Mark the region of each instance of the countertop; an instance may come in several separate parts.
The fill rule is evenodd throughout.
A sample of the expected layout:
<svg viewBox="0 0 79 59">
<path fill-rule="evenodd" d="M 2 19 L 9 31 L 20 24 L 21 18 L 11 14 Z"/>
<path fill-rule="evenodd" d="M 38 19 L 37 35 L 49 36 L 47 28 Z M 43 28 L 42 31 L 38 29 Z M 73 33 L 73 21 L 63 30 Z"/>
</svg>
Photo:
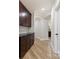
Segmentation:
<svg viewBox="0 0 79 59">
<path fill-rule="evenodd" d="M 31 34 L 33 34 L 33 32 L 29 32 L 27 33 L 19 33 L 19 37 L 25 36 Z"/>
</svg>

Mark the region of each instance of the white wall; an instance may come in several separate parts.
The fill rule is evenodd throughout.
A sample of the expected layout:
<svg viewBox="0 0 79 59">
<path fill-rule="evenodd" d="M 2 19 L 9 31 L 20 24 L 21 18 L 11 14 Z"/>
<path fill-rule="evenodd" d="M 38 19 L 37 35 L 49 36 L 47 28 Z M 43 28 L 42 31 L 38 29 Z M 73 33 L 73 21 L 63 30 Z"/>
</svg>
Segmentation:
<svg viewBox="0 0 79 59">
<path fill-rule="evenodd" d="M 48 31 L 51 31 L 51 15 L 50 15 L 44 18 L 48 21 Z"/>
<path fill-rule="evenodd" d="M 34 20 L 34 26 L 35 38 L 38 38 L 42 40 L 48 40 L 48 21 L 46 19 L 39 17 L 35 19 Z"/>
</svg>

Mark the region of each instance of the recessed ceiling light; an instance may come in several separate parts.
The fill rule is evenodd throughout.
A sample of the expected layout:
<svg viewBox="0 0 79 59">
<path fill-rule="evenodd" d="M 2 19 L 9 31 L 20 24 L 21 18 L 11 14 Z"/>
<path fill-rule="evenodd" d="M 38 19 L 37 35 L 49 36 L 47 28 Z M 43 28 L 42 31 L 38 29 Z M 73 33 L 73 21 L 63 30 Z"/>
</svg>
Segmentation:
<svg viewBox="0 0 79 59">
<path fill-rule="evenodd" d="M 46 10 L 44 9 L 46 8 L 41 8 L 42 11 Z"/>
</svg>

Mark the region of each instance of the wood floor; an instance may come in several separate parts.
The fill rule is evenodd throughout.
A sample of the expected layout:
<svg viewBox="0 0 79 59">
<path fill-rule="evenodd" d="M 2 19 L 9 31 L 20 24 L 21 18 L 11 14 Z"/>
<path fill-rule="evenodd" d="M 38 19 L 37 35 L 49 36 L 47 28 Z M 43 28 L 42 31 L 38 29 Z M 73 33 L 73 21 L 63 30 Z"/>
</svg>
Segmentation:
<svg viewBox="0 0 79 59">
<path fill-rule="evenodd" d="M 49 45 L 49 40 L 39 41 L 41 40 L 35 40 L 35 42 L 33 46 L 31 48 L 25 55 L 22 59 L 59 59 L 59 57 L 51 51 L 51 47 Z"/>
</svg>

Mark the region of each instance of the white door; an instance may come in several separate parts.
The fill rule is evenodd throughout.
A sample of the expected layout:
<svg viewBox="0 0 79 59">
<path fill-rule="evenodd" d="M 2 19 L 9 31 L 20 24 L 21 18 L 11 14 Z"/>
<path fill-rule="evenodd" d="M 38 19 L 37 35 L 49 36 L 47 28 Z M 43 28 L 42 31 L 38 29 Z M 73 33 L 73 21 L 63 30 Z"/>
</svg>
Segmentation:
<svg viewBox="0 0 79 59">
<path fill-rule="evenodd" d="M 46 20 L 42 18 L 36 18 L 34 21 L 34 26 L 35 38 L 37 38 L 41 40 L 48 40 L 48 20 Z"/>
<path fill-rule="evenodd" d="M 53 31 L 54 29 L 54 35 L 53 33 L 54 37 L 53 35 L 54 39 L 54 49 L 55 53 L 58 53 L 59 55 L 60 51 L 60 10 L 56 10 L 54 16 L 54 26 Z"/>
</svg>

